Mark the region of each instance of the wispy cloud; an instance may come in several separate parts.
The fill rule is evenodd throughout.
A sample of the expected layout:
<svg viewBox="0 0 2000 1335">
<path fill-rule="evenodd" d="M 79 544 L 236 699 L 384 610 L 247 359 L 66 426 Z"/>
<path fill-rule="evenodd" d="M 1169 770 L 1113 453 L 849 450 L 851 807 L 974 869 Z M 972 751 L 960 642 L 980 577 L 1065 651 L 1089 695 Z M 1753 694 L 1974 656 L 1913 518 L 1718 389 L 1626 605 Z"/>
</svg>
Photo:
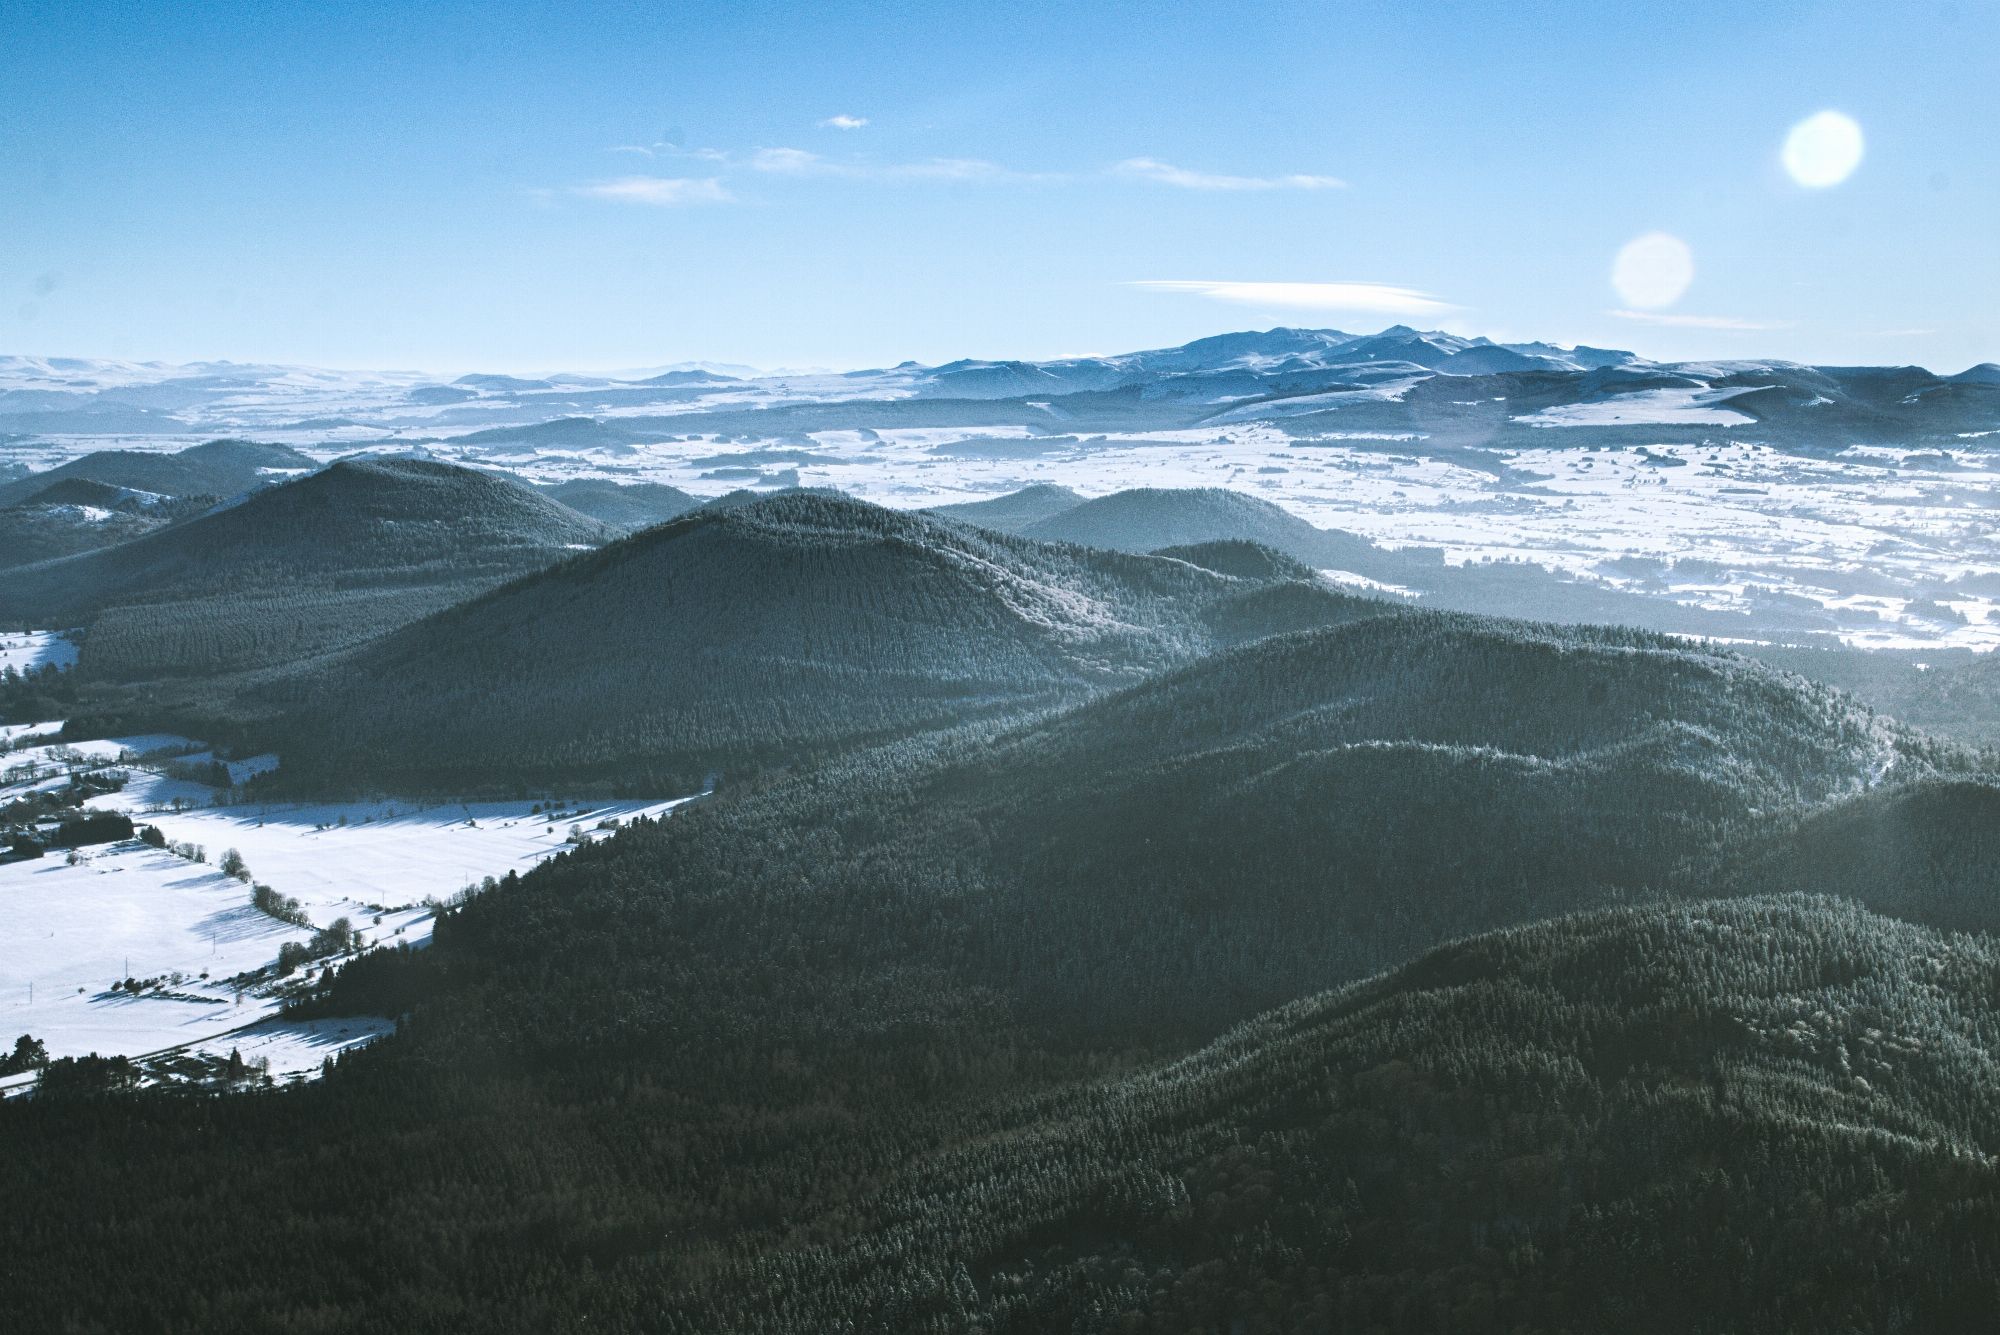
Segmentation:
<svg viewBox="0 0 2000 1335">
<path fill-rule="evenodd" d="M 1345 188 L 1347 182 L 1338 178 L 1325 175 L 1299 174 L 1259 177 L 1209 173 L 1182 168 L 1156 159 L 1142 157 L 1123 160 L 1110 169 L 1114 175 L 1154 182 L 1184 189 L 1207 191 L 1263 191 L 1289 189 L 1318 190 Z"/>
<path fill-rule="evenodd" d="M 1432 294 L 1401 286 L 1362 282 L 1254 282 L 1191 280 L 1142 280 L 1126 285 L 1150 290 L 1190 294 L 1237 304 L 1307 310 L 1342 311 L 1413 317 L 1437 316 L 1461 309 Z"/>
<path fill-rule="evenodd" d="M 842 130 L 853 130 L 863 128 L 869 124 L 868 118 L 842 113 L 820 120 L 819 125 L 823 128 L 830 128 Z"/>
<path fill-rule="evenodd" d="M 646 145 L 633 144 L 613 145 L 604 151 L 641 156 L 648 158 L 665 157 L 680 157 L 720 163 L 729 161 L 729 154 L 722 150 L 706 148 L 688 148 L 670 141 L 661 141 Z"/>
<path fill-rule="evenodd" d="M 662 207 L 731 202 L 734 197 L 717 178 L 673 178 L 637 175 L 573 188 L 575 194 L 597 199 Z"/>
<path fill-rule="evenodd" d="M 1896 328 L 1861 331 L 1859 337 L 1890 338 L 1927 337 L 1938 333 L 1938 329 L 1925 327 L 1914 327 L 1910 328 Z"/>
<path fill-rule="evenodd" d="M 1616 318 L 1657 327 L 1698 329 L 1728 332 L 1762 332 L 1791 328 L 1790 322 L 1761 321 L 1729 316 L 1720 316 L 1612 309 L 1606 313 Z"/>
<path fill-rule="evenodd" d="M 815 153 L 795 148 L 778 147 L 758 149 L 748 163 L 753 169 L 764 172 L 795 175 L 829 174 L 836 170 L 835 164 Z"/>
<path fill-rule="evenodd" d="M 891 164 L 828 158 L 810 151 L 787 147 L 760 148 L 750 157 L 748 166 L 757 171 L 778 175 L 832 177 L 862 180 L 1018 180 L 1030 178 L 982 159 L 938 158 Z"/>
</svg>

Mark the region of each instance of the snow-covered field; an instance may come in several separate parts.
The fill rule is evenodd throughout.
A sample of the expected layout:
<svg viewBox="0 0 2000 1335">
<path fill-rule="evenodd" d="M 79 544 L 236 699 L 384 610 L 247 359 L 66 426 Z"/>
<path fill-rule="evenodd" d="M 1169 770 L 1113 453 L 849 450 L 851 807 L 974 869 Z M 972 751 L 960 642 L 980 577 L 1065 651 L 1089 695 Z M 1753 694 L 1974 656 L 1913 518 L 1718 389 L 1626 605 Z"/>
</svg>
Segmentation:
<svg viewBox="0 0 2000 1335">
<path fill-rule="evenodd" d="M 1037 437 L 1019 428 L 834 431 L 756 442 L 715 438 L 643 445 L 615 460 L 581 451 L 545 450 L 506 465 L 542 482 L 589 476 L 666 482 L 703 496 L 742 486 L 829 486 L 884 505 L 911 507 L 989 498 L 1038 482 L 1066 486 L 1087 496 L 1133 487 L 1227 487 L 1269 500 L 1320 526 L 1350 531 L 1387 545 L 1441 547 L 1450 563 L 1516 559 L 1683 602 L 1740 612 L 1762 598 L 1798 598 L 1826 613 L 1849 642 L 1863 645 L 1989 649 L 2000 645 L 2000 618 L 1991 592 L 1941 588 L 1959 576 L 2000 571 L 2000 459 L 1981 450 L 1896 452 L 1862 447 L 1829 457 L 1802 455 L 1739 440 L 1590 448 L 1554 431 L 1550 446 L 1426 453 L 1422 441 L 1354 432 L 1298 438 L 1268 423 L 1102 437 Z M 1877 574 L 1931 593 L 1893 592 L 1874 603 L 1853 600 Z M 1621 567 L 1634 558 L 1662 563 L 1656 578 L 1637 579 Z M 1934 597 L 1949 610 L 1912 606 Z"/>
<path fill-rule="evenodd" d="M 284 941 L 305 942 L 313 933 L 252 908 L 249 885 L 218 870 L 225 850 L 237 850 L 251 878 L 296 901 L 316 928 L 345 917 L 368 945 L 421 944 L 429 939 L 435 902 L 609 832 L 603 825 L 667 813 L 687 799 L 586 804 L 536 812 L 530 802 L 430 805 L 393 802 L 210 805 L 221 790 L 161 773 L 159 762 L 121 762 L 130 776 L 124 790 L 91 801 L 92 808 L 128 811 L 137 823 L 156 825 L 171 846 L 199 846 L 205 862 L 134 840 L 84 849 L 74 866 L 60 850 L 38 859 L 0 864 L 0 1047 L 22 1032 L 43 1040 L 52 1058 L 94 1053 L 135 1055 L 195 1044 L 222 1055 L 251 1041 L 233 1030 L 274 1017 L 280 1002 L 264 985 L 240 986 L 230 980 L 271 965 Z M 139 753 L 190 748 L 186 739 L 157 736 L 24 749 L 11 755 L 0 802 Z M 278 1072 L 310 1071 L 333 1049 L 374 1035 L 382 1026 L 347 1021 L 347 1037 L 293 1025 L 260 1030 L 254 1042 Z M 164 980 L 136 995 L 115 986 L 127 978 Z M 230 765 L 238 779 L 270 762 L 262 758 Z M 211 758 L 199 751 L 178 761 L 199 764 Z M 60 725 L 31 725 L 37 735 Z"/>
<path fill-rule="evenodd" d="M 74 664 L 78 655 L 78 647 L 66 632 L 52 631 L 0 632 L 0 672 L 10 668 L 23 672 L 51 665 L 66 669 Z"/>
<path fill-rule="evenodd" d="M 235 1051 L 249 1067 L 261 1067 L 264 1074 L 279 1083 L 316 1076 L 325 1060 L 351 1048 L 362 1046 L 394 1030 L 394 1023 L 379 1017 L 342 1017 L 330 1019 L 304 1020 L 277 1019 L 260 1022 L 246 1029 L 196 1042 L 185 1050 L 190 1055 L 226 1059 Z"/>
<path fill-rule="evenodd" d="M 1754 418 L 1726 406 L 1728 398 L 1744 392 L 1740 389 L 1652 389 L 1615 395 L 1596 400 L 1555 406 L 1514 419 L 1528 426 L 1545 427 L 1655 425 L 1692 426 L 1747 426 L 1753 424 Z"/>
<path fill-rule="evenodd" d="M 719 381 L 645 372 L 442 380 L 409 372 L 355 372 L 218 364 L 189 367 L 0 356 L 0 386 L 68 397 L 167 382 L 192 387 L 182 416 L 133 426 L 129 434 L 24 435 L 5 445 L 3 458 L 41 469 L 96 448 L 175 450 L 224 433 L 284 442 L 320 459 L 412 449 L 549 483 L 587 476 L 668 483 L 705 497 L 740 488 L 831 487 L 886 505 L 909 507 L 982 499 L 1036 483 L 1060 484 L 1089 496 L 1132 487 L 1228 487 L 1270 500 L 1319 525 L 1351 531 L 1388 545 L 1440 547 L 1452 563 L 1518 559 L 1655 597 L 1735 612 L 1776 603 L 1799 607 L 1855 645 L 1990 649 L 2000 645 L 2000 604 L 1990 577 L 1975 588 L 1951 585 L 1960 575 L 2000 576 L 2000 464 L 1986 430 L 1955 430 L 1944 448 L 1865 445 L 1822 396 L 1802 405 L 1809 414 L 1834 413 L 1808 452 L 1792 453 L 1747 410 L 1745 381 L 1798 380 L 1807 369 L 1781 363 L 1629 365 L 1678 378 L 1679 387 L 1629 386 L 1615 376 L 1567 401 L 1517 413 L 1469 445 L 1458 422 L 1446 447 L 1419 430 L 1366 430 L 1367 414 L 1408 395 L 1429 373 L 1402 362 L 1356 369 L 1327 392 L 1269 395 L 1254 352 L 1237 360 L 1198 428 L 1094 432 L 1078 427 L 1059 397 L 1021 402 L 1047 422 L 949 426 L 951 407 L 904 414 L 912 396 L 936 391 L 932 371 L 911 364 L 851 375 L 798 371 Z M 573 416 L 674 438 L 586 447 L 467 440 L 474 432 Z M 800 429 L 778 412 L 766 430 L 749 411 L 805 402 L 842 403 L 838 428 Z M 727 413 L 712 430 L 687 431 L 705 413 Z M 1451 398 L 1451 408 L 1503 400 Z M 1663 565 L 1634 576 L 1633 560 Z M 1146 384 L 1172 393 L 1172 378 Z"/>
<path fill-rule="evenodd" d="M 601 451 L 547 448 L 491 459 L 467 449 L 464 460 L 549 482 L 588 477 L 667 483 L 704 497 L 744 487 L 826 486 L 884 505 L 907 508 L 984 499 L 1039 482 L 1064 486 L 1089 496 L 1132 487 L 1225 487 L 1263 498 L 1323 527 L 1347 530 L 1387 545 L 1437 547 L 1451 563 L 1517 559 L 1677 601 L 1740 612 L 1761 598 L 1800 599 L 1824 612 L 1850 644 L 1988 649 L 2000 646 L 2000 603 L 1989 590 L 1944 588 L 1959 576 L 2000 571 L 2000 456 L 1971 443 L 1961 450 L 1896 450 L 1870 446 L 1810 457 L 1735 438 L 1721 425 L 1711 441 L 1597 446 L 1551 426 L 1547 446 L 1430 451 L 1405 434 L 1334 431 L 1300 437 L 1267 420 L 1192 429 L 1107 435 L 1032 433 L 1021 427 L 844 429 L 758 438 L 716 434 Z M 1914 587 L 1876 602 L 1854 601 L 1876 574 Z M 1619 567 L 1634 557 L 1682 566 L 1637 580 Z M 355 441 L 300 446 L 328 459 L 356 450 Z M 1725 405 L 1688 402 L 1688 412 L 1731 414 Z M 458 451 L 447 439 L 425 447 L 446 458 Z M 404 448 L 377 434 L 378 451 Z"/>
</svg>

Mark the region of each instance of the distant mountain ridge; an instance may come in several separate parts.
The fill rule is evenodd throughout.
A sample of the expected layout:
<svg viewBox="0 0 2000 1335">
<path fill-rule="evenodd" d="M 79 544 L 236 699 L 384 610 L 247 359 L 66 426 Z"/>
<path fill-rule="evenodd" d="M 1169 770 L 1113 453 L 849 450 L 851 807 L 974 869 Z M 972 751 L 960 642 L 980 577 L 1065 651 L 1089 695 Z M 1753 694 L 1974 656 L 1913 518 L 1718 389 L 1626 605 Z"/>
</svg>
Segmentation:
<svg viewBox="0 0 2000 1335">
<path fill-rule="evenodd" d="M 467 374 L 448 383 L 408 372 L 326 372 L 306 368 L 204 364 L 188 366 L 0 356 L 0 429 L 31 432 L 166 433 L 341 418 L 419 428 L 460 421 L 481 433 L 547 428 L 546 441 L 607 448 L 711 414 L 842 404 L 989 404 L 1014 406 L 1001 420 L 1025 421 L 1032 405 L 1063 401 L 1064 417 L 1133 426 L 1334 414 L 1351 427 L 1425 432 L 1440 440 L 1489 441 L 1498 432 L 1569 424 L 1573 418 L 1536 416 L 1667 386 L 1703 391 L 1761 433 L 1811 441 L 1832 430 L 1866 439 L 1939 439 L 2000 428 L 2000 371 L 1990 362 L 1945 375 L 1914 367 L 1811 366 L 1768 357 L 1657 363 L 1625 350 L 1534 341 L 1506 343 L 1398 324 L 1373 334 L 1287 327 L 1215 335 L 1170 348 L 1046 360 L 960 358 L 929 367 L 913 362 L 857 371 L 738 374 L 746 368 L 690 368 L 615 376 Z M 1585 419 L 1596 427 L 1675 425 L 1658 400 L 1632 400 Z M 482 443 L 522 449 L 539 438 L 501 434 Z"/>
</svg>

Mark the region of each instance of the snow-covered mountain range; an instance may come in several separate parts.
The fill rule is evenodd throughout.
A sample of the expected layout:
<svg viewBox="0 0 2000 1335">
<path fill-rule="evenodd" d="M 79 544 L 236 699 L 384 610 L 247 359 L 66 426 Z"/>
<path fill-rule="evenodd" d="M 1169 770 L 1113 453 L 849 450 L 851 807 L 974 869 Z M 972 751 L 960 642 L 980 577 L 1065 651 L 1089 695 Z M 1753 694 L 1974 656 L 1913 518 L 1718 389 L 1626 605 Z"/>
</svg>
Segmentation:
<svg viewBox="0 0 2000 1335">
<path fill-rule="evenodd" d="M 1373 334 L 1290 328 L 1223 334 L 1172 348 L 1044 361 L 969 359 L 844 372 L 760 372 L 699 362 L 613 375 L 463 375 L 449 379 L 411 371 L 347 371 L 233 362 L 165 363 L 0 355 L 0 436 L 180 436 L 240 432 L 282 433 L 284 439 L 437 436 L 574 418 L 619 419 L 630 432 L 669 431 L 691 416 L 788 405 L 924 402 L 930 408 L 900 416 L 939 425 L 953 416 L 948 403 L 986 404 L 960 414 L 982 420 L 1011 417 L 1030 427 L 1074 420 L 1123 429 L 1197 426 L 1215 422 L 1311 418 L 1299 426 L 1404 430 L 1450 442 L 1555 426 L 1753 427 L 1790 438 L 1819 435 L 1828 444 L 1955 438 L 2000 427 L 2000 367 L 1987 363 L 1950 375 L 1913 367 L 1812 367 L 1779 359 L 1659 364 L 1627 351 L 1536 342 L 1506 344 L 1398 325 Z"/>
</svg>

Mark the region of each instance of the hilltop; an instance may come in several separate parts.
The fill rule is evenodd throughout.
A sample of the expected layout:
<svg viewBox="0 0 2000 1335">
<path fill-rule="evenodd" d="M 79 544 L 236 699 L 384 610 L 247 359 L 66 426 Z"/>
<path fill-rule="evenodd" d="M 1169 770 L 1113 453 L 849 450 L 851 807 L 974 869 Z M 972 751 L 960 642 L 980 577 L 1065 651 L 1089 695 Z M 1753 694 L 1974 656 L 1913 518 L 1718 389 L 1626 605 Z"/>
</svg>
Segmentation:
<svg viewBox="0 0 2000 1335">
<path fill-rule="evenodd" d="M 1257 640 L 1014 730 L 863 754 L 803 782 L 690 813 L 667 836 L 620 841 L 623 879 L 709 885 L 746 941 L 786 930 L 790 914 L 815 911 L 770 887 L 793 884 L 788 867 L 840 903 L 883 905 L 813 931 L 926 959 L 953 940 L 957 986 L 991 989 L 1047 1022 L 1112 1032 L 1195 1032 L 1391 963 L 1454 935 L 1667 890 L 1683 868 L 1713 867 L 1774 815 L 1862 794 L 1887 770 L 1913 775 L 1964 765 L 1959 754 L 1888 724 L 1837 692 L 1736 657 L 1637 632 L 1553 627 L 1405 611 Z"/>
<path fill-rule="evenodd" d="M 55 483 L 73 478 L 163 496 L 203 495 L 227 498 L 319 466 L 312 458 L 286 446 L 222 438 L 172 453 L 111 450 L 95 452 L 0 485 L 0 507 L 25 503 Z"/>
<path fill-rule="evenodd" d="M 450 465 L 409 460 L 340 463 L 200 517 L 111 548 L 20 568 L 0 587 L 0 619 L 87 627 L 82 668 L 95 677 L 126 680 L 222 672 L 291 661 L 352 643 L 610 538 L 606 527 L 506 479 Z"/>
<path fill-rule="evenodd" d="M 287 748 L 289 777 L 347 775 L 422 783 L 538 777 L 692 786 L 712 772 L 796 761 L 859 744 L 1072 701 L 1191 658 L 1241 635 L 1222 621 L 1269 583 L 1227 577 L 1177 561 L 1050 546 L 831 496 L 804 493 L 710 505 L 415 625 L 355 657 L 298 716 Z M 1311 587 L 1304 592 L 1326 619 L 1386 611 L 1386 607 Z"/>
<path fill-rule="evenodd" d="M 600 479 L 574 479 L 563 483 L 544 485 L 541 490 L 566 506 L 620 530 L 635 530 L 666 522 L 703 505 L 701 499 L 677 488 L 655 483 L 622 483 Z"/>
<path fill-rule="evenodd" d="M 933 506 L 929 513 L 1000 532 L 1017 533 L 1029 525 L 1047 519 L 1084 503 L 1084 497 L 1068 488 L 1046 484 L 1036 484 L 1002 496 L 982 501 Z"/>
</svg>

